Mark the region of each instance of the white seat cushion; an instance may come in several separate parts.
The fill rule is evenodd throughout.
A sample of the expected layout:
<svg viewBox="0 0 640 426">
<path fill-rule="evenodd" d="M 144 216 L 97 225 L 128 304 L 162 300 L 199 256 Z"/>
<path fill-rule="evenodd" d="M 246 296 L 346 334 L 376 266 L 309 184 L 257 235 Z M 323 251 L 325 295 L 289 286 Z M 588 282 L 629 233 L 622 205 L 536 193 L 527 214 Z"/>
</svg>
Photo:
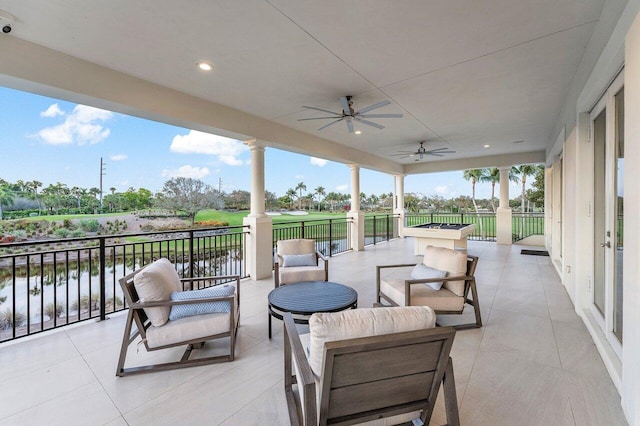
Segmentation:
<svg viewBox="0 0 640 426">
<path fill-rule="evenodd" d="M 323 267 L 315 266 L 300 266 L 302 267 L 281 268 L 279 269 L 280 279 L 280 284 L 288 284 L 309 281 L 325 281 L 325 271 Z"/>
<path fill-rule="evenodd" d="M 428 306 L 437 311 L 462 311 L 464 307 L 464 298 L 457 295 L 444 287 L 439 290 L 435 290 L 427 286 L 420 284 L 413 284 L 411 287 L 411 293 L 410 304 L 413 306 L 419 305 L 424 306 Z M 408 273 L 405 278 L 381 279 L 380 286 L 380 291 L 390 298 L 400 306 L 405 306 L 405 280 L 411 279 Z"/>
<path fill-rule="evenodd" d="M 466 276 L 467 262 L 467 257 L 466 253 L 442 247 L 427 246 L 425 252 L 423 260 L 423 264 L 431 268 L 448 272 L 447 277 Z M 464 280 L 454 281 L 445 282 L 443 287 L 459 296 L 464 296 Z"/>
<path fill-rule="evenodd" d="M 182 291 L 180 279 L 174 267 L 168 259 L 161 258 L 150 264 L 143 269 L 134 276 L 134 286 L 139 298 L 140 302 L 163 301 L 169 301 L 173 292 Z M 144 308 L 145 313 L 151 322 L 153 326 L 159 327 L 165 324 L 169 318 L 171 307 L 160 307 Z"/>
<path fill-rule="evenodd" d="M 158 327 L 151 325 L 146 332 L 147 343 L 150 348 L 154 348 L 202 338 L 230 331 L 230 313 L 214 313 L 187 317 L 172 321 L 168 321 L 165 325 Z"/>
</svg>

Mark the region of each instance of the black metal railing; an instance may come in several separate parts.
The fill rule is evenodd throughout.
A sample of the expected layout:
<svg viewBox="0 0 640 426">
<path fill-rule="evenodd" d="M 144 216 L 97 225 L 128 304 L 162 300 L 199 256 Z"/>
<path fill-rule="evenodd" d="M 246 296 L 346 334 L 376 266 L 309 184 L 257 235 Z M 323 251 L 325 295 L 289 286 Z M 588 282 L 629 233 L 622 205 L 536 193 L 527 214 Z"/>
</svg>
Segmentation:
<svg viewBox="0 0 640 426">
<path fill-rule="evenodd" d="M 398 237 L 398 221 L 399 215 L 387 214 L 383 215 L 377 215 L 365 216 L 365 225 L 364 223 L 365 234 L 364 245 L 374 245 L 379 242 L 392 240 L 391 239 Z"/>
<path fill-rule="evenodd" d="M 512 215 L 512 241 L 514 242 L 519 241 L 527 237 L 534 235 L 544 235 L 544 213 L 522 213 L 514 212 Z"/>
<path fill-rule="evenodd" d="M 276 244 L 278 240 L 282 240 L 304 238 L 314 239 L 316 242 L 316 249 L 325 256 L 329 256 L 348 251 L 352 249 L 351 240 L 351 232 L 352 220 L 348 218 L 341 218 L 337 219 L 315 220 L 307 221 L 276 223 L 273 224 L 273 238 L 274 254 Z"/>
<path fill-rule="evenodd" d="M 468 238 L 469 240 L 488 241 L 496 241 L 496 217 L 495 213 L 482 213 L 423 213 L 417 214 L 411 213 L 406 216 L 406 226 L 412 226 L 427 223 L 476 224 L 474 232 Z"/>
<path fill-rule="evenodd" d="M 236 274 L 246 278 L 246 242 L 247 226 L 230 227 L 154 232 L 146 233 L 13 243 L 0 245 L 0 342 L 15 339 L 92 318 L 104 319 L 107 314 L 126 309 L 126 304 L 117 280 L 158 258 L 166 257 L 174 264 L 179 275 L 183 277 L 193 277 Z"/>
</svg>

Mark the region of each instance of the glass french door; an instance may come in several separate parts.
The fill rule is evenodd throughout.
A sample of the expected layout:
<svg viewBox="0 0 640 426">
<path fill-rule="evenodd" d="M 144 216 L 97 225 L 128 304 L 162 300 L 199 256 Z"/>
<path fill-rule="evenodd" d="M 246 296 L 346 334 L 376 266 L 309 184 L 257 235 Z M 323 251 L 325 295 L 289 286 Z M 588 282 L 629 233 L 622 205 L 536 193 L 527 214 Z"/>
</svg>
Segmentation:
<svg viewBox="0 0 640 426">
<path fill-rule="evenodd" d="M 624 183 L 624 96 L 623 77 L 622 72 L 606 92 L 591 113 L 591 132 L 594 152 L 593 221 L 593 307 L 594 315 L 605 333 L 612 347 L 621 355 L 623 335 L 623 313 L 622 309 L 623 293 L 623 270 L 622 263 L 624 247 L 623 235 Z"/>
</svg>

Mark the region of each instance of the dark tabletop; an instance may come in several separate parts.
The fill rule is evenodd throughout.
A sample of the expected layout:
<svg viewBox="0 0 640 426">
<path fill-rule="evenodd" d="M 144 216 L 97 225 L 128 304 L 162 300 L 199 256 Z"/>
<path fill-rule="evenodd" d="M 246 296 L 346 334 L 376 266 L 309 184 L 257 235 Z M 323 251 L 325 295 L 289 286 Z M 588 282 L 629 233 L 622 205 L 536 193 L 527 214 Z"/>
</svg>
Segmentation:
<svg viewBox="0 0 640 426">
<path fill-rule="evenodd" d="M 353 289 L 347 286 L 337 283 L 316 281 L 291 284 L 281 286 L 271 291 L 268 296 L 269 305 L 278 309 L 292 313 L 303 314 L 310 314 L 320 312 L 329 312 L 343 310 L 353 305 L 357 302 L 357 292 Z"/>
</svg>

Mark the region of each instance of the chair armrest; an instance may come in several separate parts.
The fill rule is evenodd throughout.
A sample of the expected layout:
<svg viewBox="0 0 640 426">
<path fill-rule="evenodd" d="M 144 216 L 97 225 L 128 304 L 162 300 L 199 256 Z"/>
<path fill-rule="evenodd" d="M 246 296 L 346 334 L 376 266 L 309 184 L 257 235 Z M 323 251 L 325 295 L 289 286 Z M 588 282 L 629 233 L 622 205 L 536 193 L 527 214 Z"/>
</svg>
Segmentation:
<svg viewBox="0 0 640 426">
<path fill-rule="evenodd" d="M 295 400 L 295 406 L 301 408 L 304 419 L 298 423 L 305 425 L 315 424 L 317 420 L 316 394 L 315 385 L 315 379 L 307 358 L 306 357 L 292 315 L 287 312 L 284 316 L 284 340 L 285 390 L 289 397 L 296 398 L 293 393 L 291 387 L 293 383 L 293 371 L 292 362 L 293 358 L 298 368 L 298 374 L 296 378 L 297 385 L 304 388 L 304 401 Z"/>
<path fill-rule="evenodd" d="M 471 277 L 465 276 L 457 276 L 453 277 L 434 278 L 422 279 L 409 279 L 404 281 L 410 285 L 417 284 L 421 284 L 437 282 L 458 281 L 469 279 Z"/>
<path fill-rule="evenodd" d="M 317 258 L 316 257 L 317 264 L 321 258 L 324 264 L 325 280 L 326 281 L 328 281 L 328 265 L 329 263 L 327 258 L 322 254 L 318 251 L 315 251 Z"/>
<path fill-rule="evenodd" d="M 316 253 L 317 258 L 323 260 L 325 262 L 329 261 L 328 260 L 323 254 L 318 251 L 314 252 Z"/>
</svg>

